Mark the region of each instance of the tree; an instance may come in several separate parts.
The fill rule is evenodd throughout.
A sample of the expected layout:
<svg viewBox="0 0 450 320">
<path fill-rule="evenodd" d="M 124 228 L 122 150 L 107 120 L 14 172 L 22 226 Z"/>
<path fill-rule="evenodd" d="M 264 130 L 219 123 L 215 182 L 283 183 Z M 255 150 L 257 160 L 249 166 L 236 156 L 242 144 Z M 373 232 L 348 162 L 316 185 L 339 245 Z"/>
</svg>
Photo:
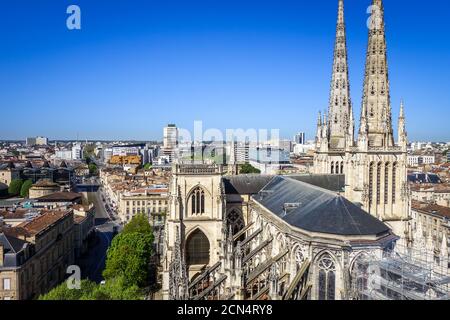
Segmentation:
<svg viewBox="0 0 450 320">
<path fill-rule="evenodd" d="M 243 174 L 260 174 L 261 172 L 260 170 L 256 168 L 249 164 L 243 164 L 240 168 L 240 173 Z"/>
<path fill-rule="evenodd" d="M 42 300 L 80 300 L 84 296 L 90 296 L 95 289 L 97 285 L 93 282 L 88 280 L 81 280 L 81 289 L 69 289 L 66 282 L 64 282 L 58 286 L 53 289 L 45 295 L 42 295 L 37 299 Z"/>
<path fill-rule="evenodd" d="M 81 281 L 81 289 L 69 289 L 66 282 L 64 282 L 46 294 L 39 297 L 39 300 L 143 300 L 143 295 L 140 289 L 136 286 L 126 286 L 123 277 L 118 277 L 107 281 L 104 285 L 99 285 L 87 279 Z"/>
<path fill-rule="evenodd" d="M 153 237 L 153 230 L 145 214 L 138 214 L 132 218 L 130 222 L 126 224 L 122 232 L 122 234 L 137 232 L 137 233 L 144 234 L 152 235 Z"/>
<path fill-rule="evenodd" d="M 153 243 L 153 235 L 136 232 L 129 233 L 122 233 L 115 237 L 112 242 L 110 247 L 107 252 L 106 268 L 102 273 L 107 282 L 117 277 L 123 277 L 124 285 L 128 287 L 137 286 L 145 286 L 149 275 L 149 266 Z"/>
<path fill-rule="evenodd" d="M 106 281 L 104 285 L 96 286 L 92 292 L 85 294 L 81 297 L 81 300 L 143 300 L 143 294 L 137 285 L 127 286 L 124 277 L 117 277 Z"/>
<path fill-rule="evenodd" d="M 27 198 L 29 195 L 29 191 L 33 184 L 32 180 L 28 179 L 22 184 L 20 192 L 20 196 L 23 198 Z"/>
<path fill-rule="evenodd" d="M 22 187 L 23 181 L 20 179 L 16 179 L 12 180 L 9 186 L 8 191 L 10 195 L 15 196 L 19 195 Z"/>
<path fill-rule="evenodd" d="M 152 167 L 153 166 L 149 163 L 146 163 L 143 168 L 146 170 L 150 170 Z"/>
<path fill-rule="evenodd" d="M 88 167 L 89 171 L 89 174 L 92 175 L 96 175 L 98 173 L 98 169 L 96 165 L 93 163 L 89 163 Z"/>
</svg>

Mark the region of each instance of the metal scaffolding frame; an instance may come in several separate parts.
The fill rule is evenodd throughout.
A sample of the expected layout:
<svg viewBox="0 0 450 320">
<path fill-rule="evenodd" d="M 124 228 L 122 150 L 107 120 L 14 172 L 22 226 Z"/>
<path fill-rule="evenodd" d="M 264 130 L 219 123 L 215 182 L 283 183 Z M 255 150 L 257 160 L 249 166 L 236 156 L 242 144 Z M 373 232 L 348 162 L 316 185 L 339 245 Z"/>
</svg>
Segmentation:
<svg viewBox="0 0 450 320">
<path fill-rule="evenodd" d="M 395 251 L 391 251 L 385 252 L 382 258 L 366 255 L 361 257 L 356 261 L 351 274 L 352 295 L 353 299 L 364 300 L 450 300 L 450 276 L 448 276 L 448 266 L 444 266 L 435 260 L 434 252 L 430 252 L 425 249 L 421 250 L 397 247 Z"/>
</svg>

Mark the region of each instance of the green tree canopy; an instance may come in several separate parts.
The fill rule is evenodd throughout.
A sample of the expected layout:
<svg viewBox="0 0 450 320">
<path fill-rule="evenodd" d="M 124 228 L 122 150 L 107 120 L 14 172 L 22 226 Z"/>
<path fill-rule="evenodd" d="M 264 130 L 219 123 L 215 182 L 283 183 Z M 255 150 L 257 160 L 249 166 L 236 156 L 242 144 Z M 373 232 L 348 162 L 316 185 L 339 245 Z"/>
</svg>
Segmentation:
<svg viewBox="0 0 450 320">
<path fill-rule="evenodd" d="M 32 180 L 28 179 L 22 184 L 20 192 L 20 196 L 23 198 L 27 198 L 29 195 L 29 191 L 33 184 Z"/>
<path fill-rule="evenodd" d="M 146 170 L 148 170 L 152 168 L 152 165 L 150 163 L 146 163 L 143 168 Z"/>
<path fill-rule="evenodd" d="M 125 286 L 130 287 L 135 285 L 140 287 L 146 285 L 149 273 L 149 266 L 153 243 L 153 235 L 136 232 L 129 233 L 121 233 L 114 238 L 110 247 L 107 252 L 106 268 L 102 273 L 107 282 L 117 277 L 123 277 Z"/>
<path fill-rule="evenodd" d="M 153 230 L 150 224 L 146 215 L 144 214 L 138 214 L 132 218 L 130 222 L 126 224 L 122 232 L 123 234 L 136 232 L 142 234 L 154 235 L 153 234 Z"/>
<path fill-rule="evenodd" d="M 88 167 L 89 169 L 89 174 L 92 175 L 96 175 L 98 173 L 98 169 L 96 165 L 94 164 L 96 163 L 91 163 L 93 162 L 89 163 Z"/>
<path fill-rule="evenodd" d="M 125 281 L 123 277 L 118 277 L 110 280 L 106 281 L 104 285 L 99 285 L 87 279 L 81 281 L 81 289 L 69 289 L 66 282 L 64 282 L 46 294 L 39 297 L 39 300 L 143 300 L 143 295 L 140 289 L 136 285 L 128 287 L 125 285 Z"/>
<path fill-rule="evenodd" d="M 260 174 L 261 172 L 260 170 L 247 163 L 242 165 L 241 164 L 240 171 L 238 171 L 242 174 Z"/>
<path fill-rule="evenodd" d="M 81 297 L 81 300 L 143 300 L 143 295 L 141 289 L 135 285 L 127 286 L 124 277 L 117 277 L 112 279 L 107 280 L 104 285 L 100 285 L 96 286 L 92 292 L 85 294 Z"/>
<path fill-rule="evenodd" d="M 15 196 L 19 195 L 22 187 L 23 181 L 20 179 L 16 179 L 12 180 L 9 186 L 8 191 L 10 195 Z"/>
<path fill-rule="evenodd" d="M 53 289 L 45 295 L 42 295 L 37 299 L 42 300 L 78 300 L 82 299 L 82 297 L 86 296 L 90 296 L 95 289 L 97 284 L 89 280 L 81 280 L 81 289 L 69 289 L 66 282 L 61 283 L 61 284 Z"/>
</svg>

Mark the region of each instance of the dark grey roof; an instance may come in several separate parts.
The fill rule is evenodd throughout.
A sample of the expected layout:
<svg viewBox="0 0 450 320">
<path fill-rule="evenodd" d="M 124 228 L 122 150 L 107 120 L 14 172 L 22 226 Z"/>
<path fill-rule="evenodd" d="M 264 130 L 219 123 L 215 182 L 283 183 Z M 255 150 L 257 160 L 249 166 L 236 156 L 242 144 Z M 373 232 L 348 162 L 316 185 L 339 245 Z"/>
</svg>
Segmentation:
<svg viewBox="0 0 450 320">
<path fill-rule="evenodd" d="M 427 183 L 438 184 L 442 183 L 442 181 L 437 174 L 431 173 L 410 173 L 412 174 L 408 174 L 408 181 L 414 183 Z"/>
<path fill-rule="evenodd" d="M 256 194 L 268 183 L 274 178 L 274 176 L 254 174 L 250 174 L 248 175 L 240 175 L 225 177 L 223 179 L 224 186 L 226 194 L 232 194 L 249 195 Z"/>
<path fill-rule="evenodd" d="M 28 242 L 8 235 L 3 233 L 0 233 L 0 242 L 4 248 L 5 249 L 5 253 L 17 253 L 19 252 L 23 249 L 24 245 L 28 243 Z"/>
<path fill-rule="evenodd" d="M 338 192 L 343 192 L 345 188 L 345 175 L 337 175 L 325 174 L 311 175 L 305 174 L 307 175 L 291 175 L 287 176 L 287 177 L 300 181 L 328 190 Z"/>
<path fill-rule="evenodd" d="M 318 187 L 287 177 L 277 176 L 264 187 L 258 195 L 253 196 L 256 201 L 291 225 L 302 229 L 308 231 L 330 234 L 345 235 L 379 235 L 387 233 L 390 229 L 383 223 L 340 195 Z M 290 208 L 285 211 L 285 204 L 293 204 Z"/>
</svg>

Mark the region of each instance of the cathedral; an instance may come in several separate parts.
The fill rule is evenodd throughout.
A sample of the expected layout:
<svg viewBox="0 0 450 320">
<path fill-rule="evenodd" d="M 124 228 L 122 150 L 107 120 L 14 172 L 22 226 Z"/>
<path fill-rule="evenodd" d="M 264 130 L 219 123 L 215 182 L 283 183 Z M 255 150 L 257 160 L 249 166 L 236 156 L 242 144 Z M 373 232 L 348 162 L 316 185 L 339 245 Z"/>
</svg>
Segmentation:
<svg viewBox="0 0 450 320">
<path fill-rule="evenodd" d="M 316 151 L 314 159 L 314 172 L 318 174 L 345 174 L 346 178 L 345 197 L 353 202 L 360 203 L 367 212 L 388 224 L 403 241 L 408 241 L 408 215 L 409 209 L 407 175 L 407 140 L 403 102 L 400 107 L 400 115 L 398 121 L 398 133 L 397 144 L 394 140 L 391 104 L 383 5 L 381 0 L 373 0 L 372 15 L 368 23 L 369 31 L 360 122 L 358 136 L 354 136 L 355 126 L 350 93 L 350 89 L 343 1 L 339 1 L 339 8 L 328 114 L 319 114 L 316 141 Z"/>
<path fill-rule="evenodd" d="M 391 113 L 383 8 L 382 0 L 373 0 L 367 55 L 362 106 L 358 136 L 354 137 L 355 125 L 350 96 L 343 0 L 339 0 L 337 26 L 329 107 L 328 112 L 318 117 L 314 174 L 281 176 L 251 175 L 239 175 L 232 155 L 228 167 L 212 163 L 178 162 L 173 165 L 170 189 L 169 210 L 166 221 L 162 271 L 162 291 L 164 299 L 221 300 L 300 300 L 304 299 L 321 300 L 362 299 L 361 292 L 367 291 L 370 284 L 366 277 L 370 270 L 361 262 L 370 259 L 380 259 L 393 250 L 398 241 L 408 241 L 408 193 L 406 181 L 406 146 L 407 142 L 403 104 L 400 113 L 397 144 L 394 143 Z"/>
</svg>

